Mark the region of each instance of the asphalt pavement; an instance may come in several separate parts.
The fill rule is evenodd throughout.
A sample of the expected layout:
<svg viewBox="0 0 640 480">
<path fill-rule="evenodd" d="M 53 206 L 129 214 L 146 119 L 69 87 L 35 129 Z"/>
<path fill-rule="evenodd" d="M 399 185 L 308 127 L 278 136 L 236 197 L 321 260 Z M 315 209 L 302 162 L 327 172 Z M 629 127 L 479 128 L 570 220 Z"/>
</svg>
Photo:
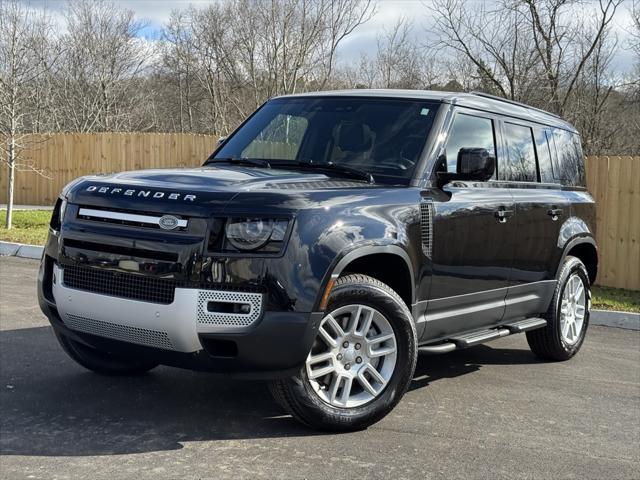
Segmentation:
<svg viewBox="0 0 640 480">
<path fill-rule="evenodd" d="M 0 260 L 0 478 L 86 479 L 237 478 L 329 479 L 338 478 L 593 479 L 640 479 L 640 331 L 591 325 L 581 354 L 566 363 L 540 363 L 530 352 L 523 334 L 507 337 L 479 347 L 439 356 L 420 356 L 412 388 L 389 416 L 366 431 L 338 435 L 320 434 L 297 424 L 274 404 L 264 384 L 163 367 L 136 378 L 106 378 L 85 371 L 64 355 L 38 306 L 34 287 L 38 261 L 3 256 Z"/>
</svg>

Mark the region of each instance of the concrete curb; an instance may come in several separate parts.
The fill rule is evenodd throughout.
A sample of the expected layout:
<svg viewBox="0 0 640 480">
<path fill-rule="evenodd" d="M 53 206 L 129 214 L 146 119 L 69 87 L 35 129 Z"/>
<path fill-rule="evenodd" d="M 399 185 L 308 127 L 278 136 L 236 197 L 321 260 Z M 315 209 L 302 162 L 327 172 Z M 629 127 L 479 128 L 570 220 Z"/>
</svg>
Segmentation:
<svg viewBox="0 0 640 480">
<path fill-rule="evenodd" d="M 41 210 L 52 211 L 55 206 L 49 205 L 13 205 L 13 211 L 22 211 Z M 7 206 L 6 204 L 0 204 L 0 210 L 6 210 Z"/>
<path fill-rule="evenodd" d="M 0 241 L 0 256 L 15 256 L 23 258 L 36 259 L 40 259 L 43 253 L 44 247 L 40 246 L 7 242 Z"/>
<path fill-rule="evenodd" d="M 640 314 L 635 313 L 614 311 L 592 310 L 590 320 L 590 324 L 613 327 L 634 330 L 640 330 Z"/>
</svg>

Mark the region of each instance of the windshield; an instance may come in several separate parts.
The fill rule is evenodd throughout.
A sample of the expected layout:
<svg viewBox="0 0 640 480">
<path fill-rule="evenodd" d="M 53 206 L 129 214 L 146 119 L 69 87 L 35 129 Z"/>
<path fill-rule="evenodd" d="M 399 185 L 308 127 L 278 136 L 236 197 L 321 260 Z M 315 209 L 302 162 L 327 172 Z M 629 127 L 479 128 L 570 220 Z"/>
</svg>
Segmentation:
<svg viewBox="0 0 640 480">
<path fill-rule="evenodd" d="M 267 160 L 272 168 L 294 168 L 301 163 L 322 166 L 346 167 L 373 175 L 375 182 L 390 184 L 408 184 L 413 175 L 433 122 L 439 104 L 434 102 L 411 100 L 336 97 L 277 98 L 266 104 L 225 143 L 212 160 L 238 158 Z"/>
</svg>

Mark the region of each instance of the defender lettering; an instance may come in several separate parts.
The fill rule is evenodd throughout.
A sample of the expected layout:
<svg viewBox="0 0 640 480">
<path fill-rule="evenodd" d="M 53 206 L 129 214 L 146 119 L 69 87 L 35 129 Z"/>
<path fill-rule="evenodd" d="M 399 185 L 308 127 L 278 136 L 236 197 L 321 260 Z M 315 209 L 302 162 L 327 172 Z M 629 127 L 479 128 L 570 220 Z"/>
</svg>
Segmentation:
<svg viewBox="0 0 640 480">
<path fill-rule="evenodd" d="M 156 199 L 168 198 L 170 200 L 178 200 L 182 195 L 184 201 L 189 201 L 194 202 L 198 196 L 190 194 L 172 193 L 167 195 L 165 192 L 158 191 L 154 192 L 144 190 L 126 189 L 123 193 L 123 188 L 111 187 L 99 187 L 94 185 L 90 185 L 84 190 L 87 192 L 118 194 L 122 193 L 125 196 L 133 196 L 137 191 L 137 196 L 145 198 L 150 197 Z"/>
</svg>

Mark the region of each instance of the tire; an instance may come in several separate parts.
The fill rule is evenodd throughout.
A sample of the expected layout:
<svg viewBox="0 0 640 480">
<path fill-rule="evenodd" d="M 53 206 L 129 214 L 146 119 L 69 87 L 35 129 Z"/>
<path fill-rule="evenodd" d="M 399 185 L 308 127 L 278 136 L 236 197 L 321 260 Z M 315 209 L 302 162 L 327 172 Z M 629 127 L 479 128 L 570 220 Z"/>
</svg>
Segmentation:
<svg viewBox="0 0 640 480">
<path fill-rule="evenodd" d="M 141 375 L 158 366 L 155 362 L 142 361 L 115 356 L 109 353 L 97 350 L 82 344 L 69 338 L 64 335 L 56 333 L 56 336 L 64 351 L 78 364 L 87 369 L 102 375 L 115 376 L 130 376 Z"/>
<path fill-rule="evenodd" d="M 567 256 L 562 266 L 553 298 L 548 310 L 543 316 L 547 321 L 547 327 L 530 331 L 526 333 L 527 340 L 532 352 L 541 359 L 555 361 L 564 361 L 570 359 L 580 350 L 585 338 L 589 323 L 591 300 L 590 282 L 586 268 L 578 258 L 571 256 Z M 563 325 L 561 319 L 562 300 L 570 280 L 574 282 L 578 282 L 574 278 L 578 278 L 584 289 L 584 311 L 583 322 L 579 331 L 572 341 L 567 340 L 563 334 Z"/>
<path fill-rule="evenodd" d="M 323 320 L 313 347 L 305 364 L 297 375 L 291 378 L 272 381 L 269 386 L 275 400 L 297 420 L 314 429 L 330 431 L 352 431 L 364 429 L 386 416 L 400 400 L 407 390 L 413 377 L 417 359 L 417 340 L 415 326 L 409 310 L 400 296 L 384 283 L 365 275 L 353 274 L 339 278 L 333 287 L 326 311 L 330 313 Z M 324 348 L 332 349 L 320 330 L 329 331 L 328 318 L 334 314 L 338 320 L 344 318 L 344 338 L 352 342 L 337 340 L 333 353 L 326 352 L 318 355 L 333 355 L 328 362 L 336 371 L 318 379 L 309 377 L 322 369 L 313 370 L 314 351 Z M 335 348 L 340 349 L 350 344 L 343 354 L 335 354 Z M 372 385 L 387 375 L 386 383 L 378 382 L 378 391 Z M 394 339 L 377 343 L 378 339 L 388 338 L 392 332 Z M 355 312 L 355 314 L 340 317 L 339 312 Z M 331 383 L 320 386 L 329 376 L 333 379 Z M 347 378 L 341 375 L 352 375 L 347 391 Z M 341 399 L 331 400 L 339 390 Z M 380 372 L 372 377 L 372 368 Z M 343 402 L 340 406 L 327 402 Z M 371 391 L 363 387 L 368 383 Z M 361 338 L 361 347 L 356 338 Z"/>
</svg>

